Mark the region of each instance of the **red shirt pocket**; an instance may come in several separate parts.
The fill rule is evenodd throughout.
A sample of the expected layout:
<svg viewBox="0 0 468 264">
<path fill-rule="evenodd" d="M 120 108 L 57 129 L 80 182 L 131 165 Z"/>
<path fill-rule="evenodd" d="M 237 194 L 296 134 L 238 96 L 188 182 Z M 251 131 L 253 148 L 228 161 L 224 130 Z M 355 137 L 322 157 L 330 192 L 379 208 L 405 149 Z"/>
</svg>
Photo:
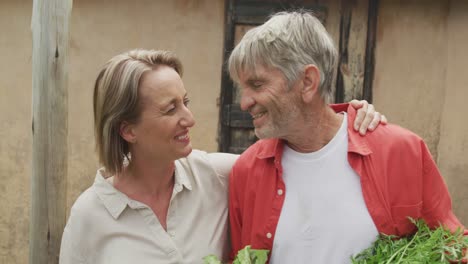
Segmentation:
<svg viewBox="0 0 468 264">
<path fill-rule="evenodd" d="M 404 205 L 394 206 L 391 208 L 393 221 L 396 233 L 395 235 L 404 236 L 412 234 L 416 231 L 416 227 L 409 219 L 409 217 L 418 220 L 421 216 L 422 202 L 414 205 Z"/>
</svg>

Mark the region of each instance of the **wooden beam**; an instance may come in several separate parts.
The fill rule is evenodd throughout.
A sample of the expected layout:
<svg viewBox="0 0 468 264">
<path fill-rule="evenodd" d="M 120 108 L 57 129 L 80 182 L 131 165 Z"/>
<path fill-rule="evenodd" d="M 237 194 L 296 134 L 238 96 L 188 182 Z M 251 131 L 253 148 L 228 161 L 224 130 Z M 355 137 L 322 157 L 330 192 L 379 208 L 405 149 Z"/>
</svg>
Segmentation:
<svg viewBox="0 0 468 264">
<path fill-rule="evenodd" d="M 336 93 L 336 102 L 347 102 L 354 98 L 363 99 L 363 88 L 365 69 L 366 48 L 368 17 L 368 0 L 342 0 L 342 14 L 340 28 L 340 43 L 339 47 L 340 61 L 338 67 L 338 71 Z"/>
<path fill-rule="evenodd" d="M 363 89 L 363 99 L 364 99 L 371 103 L 373 99 L 372 86 L 374 78 L 375 58 L 375 50 L 377 29 L 379 0 L 369 0 L 368 17 L 368 28 L 366 50 L 365 65 L 365 69 Z"/>
<path fill-rule="evenodd" d="M 58 259 L 62 234 L 66 220 L 67 137 L 68 131 L 68 65 L 69 19 L 72 7 L 72 0 L 34 0 L 31 24 L 32 34 L 32 129 L 32 139 L 33 143 L 32 154 L 31 203 L 29 254 L 29 263 L 42 264 L 53 264 L 58 263 Z"/>
<path fill-rule="evenodd" d="M 235 21 L 234 4 L 235 0 L 225 0 L 225 30 L 223 58 L 221 87 L 219 105 L 219 116 L 218 139 L 217 137 L 218 145 L 218 151 L 225 152 L 229 152 L 230 140 L 230 127 L 224 124 L 223 125 L 224 111 L 224 106 L 232 103 L 233 98 L 232 97 L 233 84 L 229 76 L 227 65 L 227 61 L 234 47 L 234 19 Z"/>
</svg>

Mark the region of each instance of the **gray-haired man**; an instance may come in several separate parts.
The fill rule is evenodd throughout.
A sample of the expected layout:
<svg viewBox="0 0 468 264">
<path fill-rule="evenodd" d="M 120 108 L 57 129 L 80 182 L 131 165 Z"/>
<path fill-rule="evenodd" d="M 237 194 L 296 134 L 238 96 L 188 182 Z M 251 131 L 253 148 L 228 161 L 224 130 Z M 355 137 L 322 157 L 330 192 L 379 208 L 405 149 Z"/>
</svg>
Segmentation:
<svg viewBox="0 0 468 264">
<path fill-rule="evenodd" d="M 233 254 L 246 245 L 271 250 L 271 263 L 349 263 L 351 256 L 370 246 L 380 232 L 398 235 L 408 235 L 415 230 L 406 217 L 424 218 L 430 226 L 436 226 L 439 222 L 452 229 L 463 226 L 452 213 L 451 201 L 447 188 L 423 140 L 409 131 L 394 125 L 383 126 L 363 137 L 351 132 L 356 113 L 354 109 L 343 107 L 340 114 L 328 106 L 326 100 L 332 89 L 333 76 L 338 56 L 332 40 L 318 19 L 308 13 L 294 12 L 288 13 L 284 12 L 275 15 L 264 24 L 247 32 L 230 56 L 229 69 L 232 78 L 241 88 L 241 108 L 250 112 L 254 120 L 255 133 L 261 139 L 242 154 L 233 168 L 230 179 L 230 219 L 232 238 Z"/>
</svg>

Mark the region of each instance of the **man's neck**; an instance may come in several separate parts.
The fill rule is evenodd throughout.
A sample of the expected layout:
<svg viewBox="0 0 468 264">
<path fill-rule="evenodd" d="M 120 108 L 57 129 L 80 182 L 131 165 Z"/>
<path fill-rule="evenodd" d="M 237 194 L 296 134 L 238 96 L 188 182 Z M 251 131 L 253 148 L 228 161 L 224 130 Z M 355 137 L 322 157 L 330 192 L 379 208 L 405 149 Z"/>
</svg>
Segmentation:
<svg viewBox="0 0 468 264">
<path fill-rule="evenodd" d="M 324 105 L 315 109 L 305 118 L 306 120 L 294 134 L 283 138 L 288 146 L 297 152 L 306 153 L 314 152 L 319 150 L 331 141 L 338 131 L 343 121 L 344 115 L 335 113 L 329 106 Z"/>
</svg>

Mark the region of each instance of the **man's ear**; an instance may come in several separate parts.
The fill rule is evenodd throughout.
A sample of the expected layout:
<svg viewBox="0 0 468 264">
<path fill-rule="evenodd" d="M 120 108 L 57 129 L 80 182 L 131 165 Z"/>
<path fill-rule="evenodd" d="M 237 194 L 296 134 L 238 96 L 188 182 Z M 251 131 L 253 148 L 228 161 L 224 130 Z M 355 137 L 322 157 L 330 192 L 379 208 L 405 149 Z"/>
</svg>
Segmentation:
<svg viewBox="0 0 468 264">
<path fill-rule="evenodd" d="M 136 135 L 134 132 L 134 128 L 132 124 L 126 121 L 122 121 L 120 125 L 120 136 L 129 143 L 136 143 Z"/>
<path fill-rule="evenodd" d="M 319 69 L 314 65 L 310 64 L 305 66 L 304 70 L 303 85 L 301 93 L 302 94 L 302 98 L 305 103 L 308 103 L 312 101 L 317 94 L 318 96 L 318 91 L 320 83 L 320 73 Z"/>
</svg>

